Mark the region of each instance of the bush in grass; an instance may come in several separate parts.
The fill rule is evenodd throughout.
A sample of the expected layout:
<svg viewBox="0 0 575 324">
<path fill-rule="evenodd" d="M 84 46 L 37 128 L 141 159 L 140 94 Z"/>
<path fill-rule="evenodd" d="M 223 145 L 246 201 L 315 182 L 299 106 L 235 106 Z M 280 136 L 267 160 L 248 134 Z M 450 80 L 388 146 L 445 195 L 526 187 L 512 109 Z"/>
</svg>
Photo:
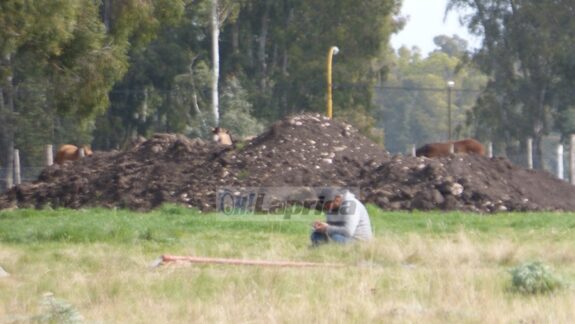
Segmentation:
<svg viewBox="0 0 575 324">
<path fill-rule="evenodd" d="M 44 310 L 42 314 L 37 316 L 33 317 L 31 322 L 38 323 L 63 323 L 70 324 L 83 323 L 84 319 L 74 306 L 62 300 L 55 298 L 52 293 L 47 293 L 43 295 L 42 305 Z"/>
<path fill-rule="evenodd" d="M 512 277 L 512 291 L 528 294 L 549 293 L 561 288 L 565 285 L 559 277 L 552 273 L 550 267 L 540 262 L 535 262 L 531 262 L 525 263 L 513 268 L 509 271 Z"/>
</svg>

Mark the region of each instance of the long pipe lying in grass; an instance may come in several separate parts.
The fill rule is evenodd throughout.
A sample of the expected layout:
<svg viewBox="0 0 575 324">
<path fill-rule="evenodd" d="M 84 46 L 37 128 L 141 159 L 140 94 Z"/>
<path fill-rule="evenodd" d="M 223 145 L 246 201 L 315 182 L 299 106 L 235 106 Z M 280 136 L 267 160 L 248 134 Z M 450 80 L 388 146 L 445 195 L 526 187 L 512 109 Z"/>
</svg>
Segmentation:
<svg viewBox="0 0 575 324">
<path fill-rule="evenodd" d="M 243 265 L 262 266 L 285 267 L 342 267 L 344 264 L 332 263 L 300 262 L 292 261 L 281 261 L 259 260 L 235 259 L 217 258 L 205 257 L 185 256 L 163 255 L 155 261 L 152 265 L 154 267 L 174 262 L 186 262 L 202 264 L 222 264 Z"/>
</svg>

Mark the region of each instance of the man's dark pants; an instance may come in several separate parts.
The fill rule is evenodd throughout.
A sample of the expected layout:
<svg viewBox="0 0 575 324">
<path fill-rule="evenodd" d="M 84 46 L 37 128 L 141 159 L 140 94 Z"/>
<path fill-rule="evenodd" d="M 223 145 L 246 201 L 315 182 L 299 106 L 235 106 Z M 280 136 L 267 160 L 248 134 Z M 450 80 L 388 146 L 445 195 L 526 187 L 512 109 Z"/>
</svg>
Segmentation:
<svg viewBox="0 0 575 324">
<path fill-rule="evenodd" d="M 329 235 L 325 233 L 314 231 L 313 231 L 311 235 L 311 241 L 313 246 L 318 246 L 325 243 L 328 243 L 330 240 L 340 244 L 344 244 L 348 243 L 352 241 L 352 239 L 345 236 L 341 234 L 337 234 L 337 233 Z"/>
</svg>

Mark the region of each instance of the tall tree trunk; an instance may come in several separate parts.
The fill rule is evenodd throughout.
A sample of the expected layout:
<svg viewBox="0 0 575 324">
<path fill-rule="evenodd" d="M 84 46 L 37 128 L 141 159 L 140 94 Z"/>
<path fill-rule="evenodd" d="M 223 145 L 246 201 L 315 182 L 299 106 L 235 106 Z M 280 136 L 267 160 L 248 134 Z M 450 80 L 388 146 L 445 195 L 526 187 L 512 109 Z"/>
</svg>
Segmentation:
<svg viewBox="0 0 575 324">
<path fill-rule="evenodd" d="M 240 24 L 240 19 L 236 19 L 235 23 L 233 24 L 232 31 L 232 51 L 234 55 L 235 55 L 239 54 L 240 50 L 239 49 L 239 44 Z"/>
<path fill-rule="evenodd" d="M 5 180 L 7 189 L 11 188 L 14 184 L 14 142 L 13 137 L 7 139 L 6 154 L 6 176 Z"/>
<path fill-rule="evenodd" d="M 4 82 L 2 100 L 2 108 L 0 112 L 4 117 L 4 124 L 2 128 L 4 130 L 3 134 L 3 138 L 5 142 L 6 156 L 5 166 L 6 172 L 5 182 L 7 188 L 11 188 L 13 186 L 14 176 L 13 170 L 14 164 L 14 127 L 13 123 L 14 103 L 14 93 L 13 78 L 11 73 L 8 73 Z M 3 64 L 7 71 L 11 71 L 11 57 L 8 53 L 3 60 Z"/>
<path fill-rule="evenodd" d="M 542 146 L 542 137 L 539 133 L 534 137 L 533 142 L 533 168 L 536 169 L 544 169 L 543 151 Z"/>
<path fill-rule="evenodd" d="M 288 52 L 289 44 L 284 40 L 283 45 L 282 43 L 283 49 L 282 70 L 282 72 L 284 76 L 288 76 L 288 68 L 289 56 Z M 294 9 L 290 7 L 287 17 L 285 21 L 285 30 L 289 30 L 291 24 L 294 16 Z"/>
<path fill-rule="evenodd" d="M 200 132 L 202 136 L 206 135 L 209 131 L 202 113 L 199 107 L 197 95 L 197 91 L 195 81 L 194 75 L 194 71 L 193 67 L 196 60 L 199 56 L 200 55 L 196 55 L 192 60 L 192 61 L 189 66 L 190 82 L 191 82 L 192 90 L 192 102 L 195 113 L 197 114 L 200 119 L 202 127 L 201 128 L 201 132 Z"/>
<path fill-rule="evenodd" d="M 261 27 L 260 34 L 258 38 L 258 60 L 260 72 L 260 86 L 262 91 L 265 91 L 267 87 L 267 71 L 266 52 L 266 48 L 267 38 L 269 26 L 269 11 L 270 1 L 266 0 L 265 3 L 264 12 L 261 18 Z"/>
<path fill-rule="evenodd" d="M 0 152 L 6 152 L 5 157 L 7 160 L 0 159 L 2 163 L 0 166 L 0 170 L 2 170 L 2 167 L 5 167 L 6 173 L 4 177 L 4 181 L 8 181 L 7 177 L 10 169 L 8 167 L 9 154 L 6 154 L 10 151 L 8 150 L 9 144 L 7 139 L 8 135 L 7 128 L 8 128 L 7 113 L 5 106 L 4 95 L 4 88 L 3 85 L 0 89 Z M 6 187 L 0 186 L 0 192 L 7 188 L 8 188 L 8 183 L 5 183 Z"/>
<path fill-rule="evenodd" d="M 274 43 L 273 47 L 271 63 L 270 65 L 270 69 L 268 70 L 272 71 L 271 73 L 276 70 L 278 63 L 278 56 L 279 58 L 278 49 L 278 44 L 276 43 Z"/>
<path fill-rule="evenodd" d="M 215 127 L 219 126 L 219 96 L 218 92 L 219 76 L 219 36 L 220 30 L 218 14 L 218 0 L 212 0 L 211 17 L 212 39 L 212 62 L 213 66 L 212 85 L 211 98 L 212 96 L 212 109 Z"/>
<path fill-rule="evenodd" d="M 539 84 L 537 111 L 536 115 L 537 117 L 535 130 L 534 147 L 534 156 L 535 154 L 534 168 L 541 169 L 545 169 L 545 161 L 543 157 L 542 141 L 544 136 L 547 134 L 548 128 L 547 121 L 548 107 L 545 102 L 545 98 L 547 94 L 547 86 L 544 82 L 543 84 Z"/>
<path fill-rule="evenodd" d="M 111 19 L 112 11 L 112 1 L 114 0 L 102 0 L 100 8 L 100 16 L 102 20 L 107 31 L 109 32 L 111 28 L 111 23 L 112 17 Z"/>
</svg>

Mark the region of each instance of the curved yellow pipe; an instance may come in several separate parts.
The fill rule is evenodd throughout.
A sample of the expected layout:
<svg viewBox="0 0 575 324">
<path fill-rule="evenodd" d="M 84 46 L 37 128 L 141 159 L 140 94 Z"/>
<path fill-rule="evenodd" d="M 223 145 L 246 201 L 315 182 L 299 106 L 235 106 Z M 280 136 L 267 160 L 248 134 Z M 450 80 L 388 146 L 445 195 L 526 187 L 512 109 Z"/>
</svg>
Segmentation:
<svg viewBox="0 0 575 324">
<path fill-rule="evenodd" d="M 329 49 L 327 59 L 327 117 L 331 119 L 332 119 L 333 112 L 332 104 L 333 106 L 332 95 L 332 64 L 333 56 L 337 54 L 339 51 L 338 47 L 334 46 L 333 46 Z"/>
</svg>

